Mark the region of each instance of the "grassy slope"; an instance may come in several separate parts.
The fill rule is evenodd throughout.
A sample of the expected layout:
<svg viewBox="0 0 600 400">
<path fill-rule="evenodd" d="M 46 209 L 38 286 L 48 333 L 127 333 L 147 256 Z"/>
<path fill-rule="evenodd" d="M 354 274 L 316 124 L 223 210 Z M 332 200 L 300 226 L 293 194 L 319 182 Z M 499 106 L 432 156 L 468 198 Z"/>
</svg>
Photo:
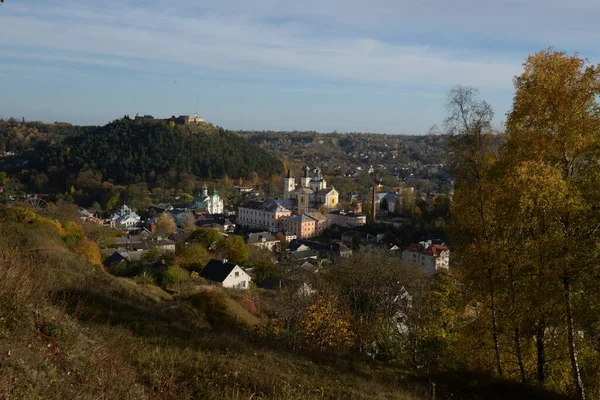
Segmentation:
<svg viewBox="0 0 600 400">
<path fill-rule="evenodd" d="M 293 353 L 254 334 L 254 327 L 261 320 L 246 310 L 229 291 L 202 286 L 186 298 L 175 298 L 158 287 L 112 276 L 61 245 L 45 246 L 42 250 L 29 252 L 22 249 L 32 248 L 31 241 L 50 243 L 36 225 L 20 227 L 19 234 L 29 233 L 30 245 L 11 250 L 6 244 L 17 229 L 0 221 L 0 284 L 0 398 L 21 398 L 143 399 L 152 398 L 179 399 L 430 399 L 429 378 L 438 382 L 438 399 L 538 399 L 559 397 L 542 395 L 516 384 L 507 384 L 472 375 L 448 375 L 417 379 L 396 368 L 364 360 Z"/>
<path fill-rule="evenodd" d="M 62 246 L 31 257 L 13 254 L 0 260 L 0 396 L 14 398 L 201 398 L 224 399 L 260 398 L 279 399 L 345 398 L 352 399 L 415 399 L 400 389 L 403 384 L 396 371 L 385 367 L 340 359 L 317 360 L 291 353 L 252 337 L 252 326 L 260 322 L 223 289 L 203 288 L 188 299 L 174 299 L 156 286 L 138 285 L 133 281 L 112 276 Z"/>
</svg>

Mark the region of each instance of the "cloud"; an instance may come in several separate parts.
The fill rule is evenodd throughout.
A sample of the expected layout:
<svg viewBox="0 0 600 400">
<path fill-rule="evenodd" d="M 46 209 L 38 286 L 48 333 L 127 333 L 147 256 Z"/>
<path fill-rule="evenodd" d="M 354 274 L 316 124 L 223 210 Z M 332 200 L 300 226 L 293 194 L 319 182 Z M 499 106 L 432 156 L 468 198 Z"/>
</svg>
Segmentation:
<svg viewBox="0 0 600 400">
<path fill-rule="evenodd" d="M 47 53 L 66 62 L 80 62 L 142 70 L 165 69 L 176 67 L 203 68 L 209 71 L 240 76 L 283 79 L 301 76 L 337 81 L 405 86 L 468 84 L 483 87 L 510 87 L 512 77 L 520 71 L 520 62 L 517 58 L 470 51 L 467 47 L 448 49 L 428 41 L 421 44 L 405 43 L 401 40 L 387 40 L 371 37 L 379 32 L 369 32 L 374 18 L 389 9 L 391 15 L 397 15 L 398 7 L 390 2 L 382 2 L 379 12 L 368 12 L 371 8 L 362 3 L 347 3 L 307 1 L 306 7 L 282 7 L 282 2 L 260 0 L 250 8 L 246 3 L 230 0 L 214 9 L 196 9 L 191 2 L 176 0 L 168 12 L 155 5 L 143 8 L 124 2 L 115 3 L 113 8 L 92 8 L 79 2 L 45 3 L 35 7 L 18 6 L 13 9 L 6 6 L 0 18 L 5 35 L 0 36 L 0 46 L 8 47 L 17 44 L 25 58 L 39 53 L 41 63 L 48 57 Z M 340 33 L 326 24 L 335 14 L 331 8 L 336 3 L 341 23 L 345 28 Z M 356 16 L 362 12 L 365 20 L 359 26 Z M 389 16 L 381 21 L 386 25 Z"/>
</svg>

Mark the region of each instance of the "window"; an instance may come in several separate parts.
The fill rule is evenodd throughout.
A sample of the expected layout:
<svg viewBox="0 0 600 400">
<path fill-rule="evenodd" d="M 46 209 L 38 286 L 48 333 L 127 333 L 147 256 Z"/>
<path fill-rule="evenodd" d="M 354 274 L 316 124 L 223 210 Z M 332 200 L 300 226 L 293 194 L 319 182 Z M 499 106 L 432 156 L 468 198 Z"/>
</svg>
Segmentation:
<svg viewBox="0 0 600 400">
<path fill-rule="evenodd" d="M 235 277 L 239 277 L 239 272 L 236 271 L 235 273 Z"/>
</svg>

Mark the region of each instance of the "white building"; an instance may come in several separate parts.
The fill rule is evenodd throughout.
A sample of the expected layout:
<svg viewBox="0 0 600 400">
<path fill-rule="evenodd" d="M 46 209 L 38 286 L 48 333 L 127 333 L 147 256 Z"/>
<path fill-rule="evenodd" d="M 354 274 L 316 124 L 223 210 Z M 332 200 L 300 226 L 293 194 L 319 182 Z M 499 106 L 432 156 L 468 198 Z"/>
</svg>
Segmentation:
<svg viewBox="0 0 600 400">
<path fill-rule="evenodd" d="M 206 185 L 204 185 L 201 194 L 194 199 L 195 207 L 198 212 L 206 212 L 210 214 L 222 214 L 224 209 L 224 203 L 218 194 L 215 187 L 210 195 L 208 195 L 208 190 Z"/>
<path fill-rule="evenodd" d="M 125 203 L 119 210 L 119 211 L 113 214 L 110 219 L 114 221 L 115 225 L 122 227 L 131 227 L 135 226 L 140 223 L 141 217 L 130 209 Z"/>
<path fill-rule="evenodd" d="M 287 176 L 284 180 L 284 200 L 290 201 L 294 206 L 295 211 L 300 214 L 314 210 L 318 210 L 322 205 L 327 210 L 332 210 L 336 208 L 339 200 L 339 194 L 333 186 L 327 188 L 327 183 L 321 175 L 321 170 L 318 168 L 315 169 L 316 176 L 312 177 L 309 176 L 310 168 L 304 167 L 304 175 L 300 180 L 300 187 L 296 188 L 295 179 L 292 175 L 290 170 L 288 170 Z"/>
<path fill-rule="evenodd" d="M 340 211 L 332 211 L 326 214 L 326 216 L 329 220 L 331 225 L 336 225 L 342 227 L 353 227 L 366 225 L 367 220 L 366 215 L 362 214 Z"/>
<path fill-rule="evenodd" d="M 220 260 L 212 258 L 200 272 L 199 275 L 215 284 L 228 288 L 241 289 L 248 289 L 250 284 L 251 278 L 246 272 L 245 270 L 236 264 L 228 262 L 226 259 Z"/>
<path fill-rule="evenodd" d="M 278 231 L 281 226 L 280 218 L 292 215 L 291 211 L 276 203 L 257 200 L 250 200 L 241 204 L 238 209 L 237 224 L 238 225 L 253 229 L 262 229 L 274 232 L 274 231 Z"/>
<path fill-rule="evenodd" d="M 449 270 L 449 261 L 450 251 L 446 246 L 438 244 L 434 244 L 430 241 L 425 241 L 417 244 L 411 244 L 402 254 L 402 259 L 407 262 L 420 264 L 424 267 L 426 272 L 433 273 L 439 270 Z"/>
</svg>

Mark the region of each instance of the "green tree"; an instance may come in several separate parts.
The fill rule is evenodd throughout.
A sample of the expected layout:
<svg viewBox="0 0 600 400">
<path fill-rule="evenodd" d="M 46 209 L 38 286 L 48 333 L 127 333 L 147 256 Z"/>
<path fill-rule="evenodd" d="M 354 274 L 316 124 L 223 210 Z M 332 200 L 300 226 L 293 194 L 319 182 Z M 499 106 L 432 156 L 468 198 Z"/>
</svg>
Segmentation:
<svg viewBox="0 0 600 400">
<path fill-rule="evenodd" d="M 249 265 L 252 267 L 254 276 L 254 281 L 258 283 L 262 282 L 263 279 L 267 277 L 273 277 L 278 278 L 282 276 L 282 272 L 280 267 L 278 267 L 274 260 L 273 254 L 270 250 L 257 248 L 253 246 L 250 250 Z"/>
<path fill-rule="evenodd" d="M 238 264 L 244 264 L 249 258 L 250 252 L 248 247 L 241 236 L 233 235 L 226 239 L 219 242 L 218 252 L 219 252 L 221 256 L 227 259 L 231 262 Z"/>
<path fill-rule="evenodd" d="M 189 273 L 184 269 L 176 265 L 170 265 L 164 272 L 162 276 L 162 284 L 167 288 L 174 288 L 179 291 L 182 282 L 189 278 Z"/>
<path fill-rule="evenodd" d="M 202 244 L 198 243 L 188 243 L 178 247 L 176 253 L 176 263 L 180 265 L 187 270 L 199 272 L 208 261 L 210 258 L 210 254 Z"/>
<path fill-rule="evenodd" d="M 201 244 L 205 248 L 209 250 L 215 250 L 220 242 L 224 240 L 222 235 L 216 230 L 211 228 L 199 228 L 193 232 L 189 239 L 190 242 L 197 243 Z"/>
</svg>

